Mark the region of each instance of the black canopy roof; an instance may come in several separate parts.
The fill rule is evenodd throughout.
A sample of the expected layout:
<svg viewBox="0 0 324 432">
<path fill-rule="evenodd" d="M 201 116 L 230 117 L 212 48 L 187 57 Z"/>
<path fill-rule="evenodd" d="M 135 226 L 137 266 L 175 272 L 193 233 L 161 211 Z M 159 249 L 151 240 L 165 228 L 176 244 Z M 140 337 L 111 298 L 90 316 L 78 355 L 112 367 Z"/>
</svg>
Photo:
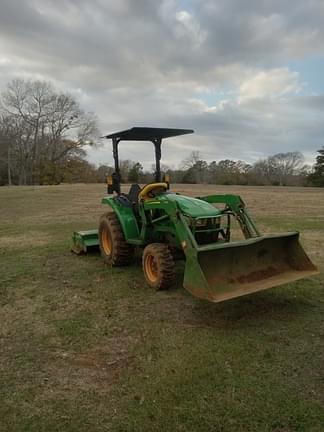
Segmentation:
<svg viewBox="0 0 324 432">
<path fill-rule="evenodd" d="M 156 139 L 160 140 L 166 138 L 187 134 L 193 133 L 194 131 L 190 129 L 182 129 L 164 128 L 142 127 L 133 127 L 133 128 L 104 136 L 105 138 L 112 139 L 114 138 L 120 140 L 148 141 L 151 141 Z"/>
</svg>

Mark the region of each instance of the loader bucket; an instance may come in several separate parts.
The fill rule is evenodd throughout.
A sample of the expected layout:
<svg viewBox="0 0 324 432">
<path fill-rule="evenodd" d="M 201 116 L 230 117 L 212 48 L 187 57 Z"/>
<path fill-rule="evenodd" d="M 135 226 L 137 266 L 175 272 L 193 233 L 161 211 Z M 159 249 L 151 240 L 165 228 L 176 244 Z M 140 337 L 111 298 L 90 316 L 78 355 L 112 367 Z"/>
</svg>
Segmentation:
<svg viewBox="0 0 324 432">
<path fill-rule="evenodd" d="M 74 232 L 72 236 L 72 240 L 71 251 L 77 254 L 87 253 L 93 250 L 99 250 L 98 229 L 83 231 Z"/>
<path fill-rule="evenodd" d="M 271 235 L 248 239 L 244 241 L 198 247 L 197 255 L 187 255 L 184 279 L 184 287 L 195 296 L 214 302 L 219 302 L 295 281 L 318 273 L 317 269 L 307 256 L 299 242 L 299 233 L 294 232 L 285 234 Z"/>
</svg>

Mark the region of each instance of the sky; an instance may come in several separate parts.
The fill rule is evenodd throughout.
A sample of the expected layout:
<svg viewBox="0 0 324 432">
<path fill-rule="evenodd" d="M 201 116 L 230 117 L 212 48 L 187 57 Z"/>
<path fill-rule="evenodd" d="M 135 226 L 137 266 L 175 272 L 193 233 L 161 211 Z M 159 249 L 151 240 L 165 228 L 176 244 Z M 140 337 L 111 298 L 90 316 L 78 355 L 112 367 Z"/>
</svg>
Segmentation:
<svg viewBox="0 0 324 432">
<path fill-rule="evenodd" d="M 242 160 L 252 163 L 271 154 L 281 152 L 302 151 L 308 163 L 313 163 L 317 150 L 324 145 L 324 0 L 91 0 L 0 0 L 0 91 L 12 78 L 50 80 L 58 89 L 70 93 L 77 98 L 84 109 L 97 114 L 102 135 L 136 126 L 177 127 L 194 129 L 196 134 L 168 139 L 163 143 L 162 162 L 175 169 L 192 151 L 199 151 L 202 158 L 208 161 L 227 159 Z M 153 148 L 147 143 L 124 142 L 120 144 L 120 158 L 139 161 L 146 167 L 150 167 L 153 160 Z M 88 150 L 88 159 L 95 164 L 113 163 L 110 141 L 102 140 L 100 146 Z"/>
</svg>

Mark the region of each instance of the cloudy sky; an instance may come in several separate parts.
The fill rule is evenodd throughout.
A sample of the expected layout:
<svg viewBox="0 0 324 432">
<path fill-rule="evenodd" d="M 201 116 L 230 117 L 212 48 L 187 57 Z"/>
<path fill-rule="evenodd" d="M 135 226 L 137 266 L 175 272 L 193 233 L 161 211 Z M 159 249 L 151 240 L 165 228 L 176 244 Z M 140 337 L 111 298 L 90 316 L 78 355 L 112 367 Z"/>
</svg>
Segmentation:
<svg viewBox="0 0 324 432">
<path fill-rule="evenodd" d="M 195 135 L 169 139 L 164 143 L 163 162 L 174 167 L 193 150 L 199 150 L 203 158 L 209 161 L 227 158 L 240 159 L 251 162 L 273 153 L 300 150 L 305 154 L 307 161 L 312 162 L 318 149 L 324 144 L 324 0 L 91 0 L 0 0 L 0 89 L 14 77 L 51 80 L 57 87 L 75 95 L 86 110 L 95 112 L 98 116 L 102 133 L 107 133 L 135 126 L 187 127 L 195 130 Z M 140 161 L 148 168 L 152 162 L 153 150 L 148 144 L 125 143 L 120 148 L 121 157 Z M 89 159 L 96 163 L 108 163 L 112 161 L 110 145 L 106 142 L 100 149 L 89 151 Z"/>
</svg>

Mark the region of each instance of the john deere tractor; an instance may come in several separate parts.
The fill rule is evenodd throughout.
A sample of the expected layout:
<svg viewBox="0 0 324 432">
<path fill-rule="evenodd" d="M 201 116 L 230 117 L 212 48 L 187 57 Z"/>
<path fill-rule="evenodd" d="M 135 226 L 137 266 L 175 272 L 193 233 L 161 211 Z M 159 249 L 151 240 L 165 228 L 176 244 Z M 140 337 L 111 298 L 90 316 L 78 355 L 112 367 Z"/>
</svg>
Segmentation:
<svg viewBox="0 0 324 432">
<path fill-rule="evenodd" d="M 176 260 L 185 261 L 183 285 L 194 296 L 214 302 L 219 302 L 294 281 L 317 273 L 317 269 L 308 257 L 299 242 L 299 232 L 294 232 L 266 235 L 261 235 L 246 209 L 244 202 L 238 195 L 222 194 L 200 196 L 195 198 L 172 192 L 169 179 L 166 175 L 162 178 L 160 166 L 162 140 L 166 138 L 193 133 L 193 130 L 137 127 L 105 136 L 112 141 L 115 172 L 108 180 L 108 195 L 102 199 L 102 204 L 107 205 L 110 209 L 101 216 L 98 229 L 73 233 L 73 250 L 77 253 L 85 253 L 91 248 L 99 246 L 104 261 L 111 266 L 127 266 L 132 262 L 135 248 L 142 250 L 142 261 L 144 277 L 148 285 L 157 290 L 167 289 L 174 281 Z M 155 181 L 142 187 L 137 184 L 132 184 L 128 193 L 121 193 L 121 178 L 118 155 L 119 143 L 123 140 L 152 142 L 155 149 Z M 231 237 L 231 225 L 233 221 L 237 223 L 243 235 L 241 241 L 233 241 Z"/>
</svg>

